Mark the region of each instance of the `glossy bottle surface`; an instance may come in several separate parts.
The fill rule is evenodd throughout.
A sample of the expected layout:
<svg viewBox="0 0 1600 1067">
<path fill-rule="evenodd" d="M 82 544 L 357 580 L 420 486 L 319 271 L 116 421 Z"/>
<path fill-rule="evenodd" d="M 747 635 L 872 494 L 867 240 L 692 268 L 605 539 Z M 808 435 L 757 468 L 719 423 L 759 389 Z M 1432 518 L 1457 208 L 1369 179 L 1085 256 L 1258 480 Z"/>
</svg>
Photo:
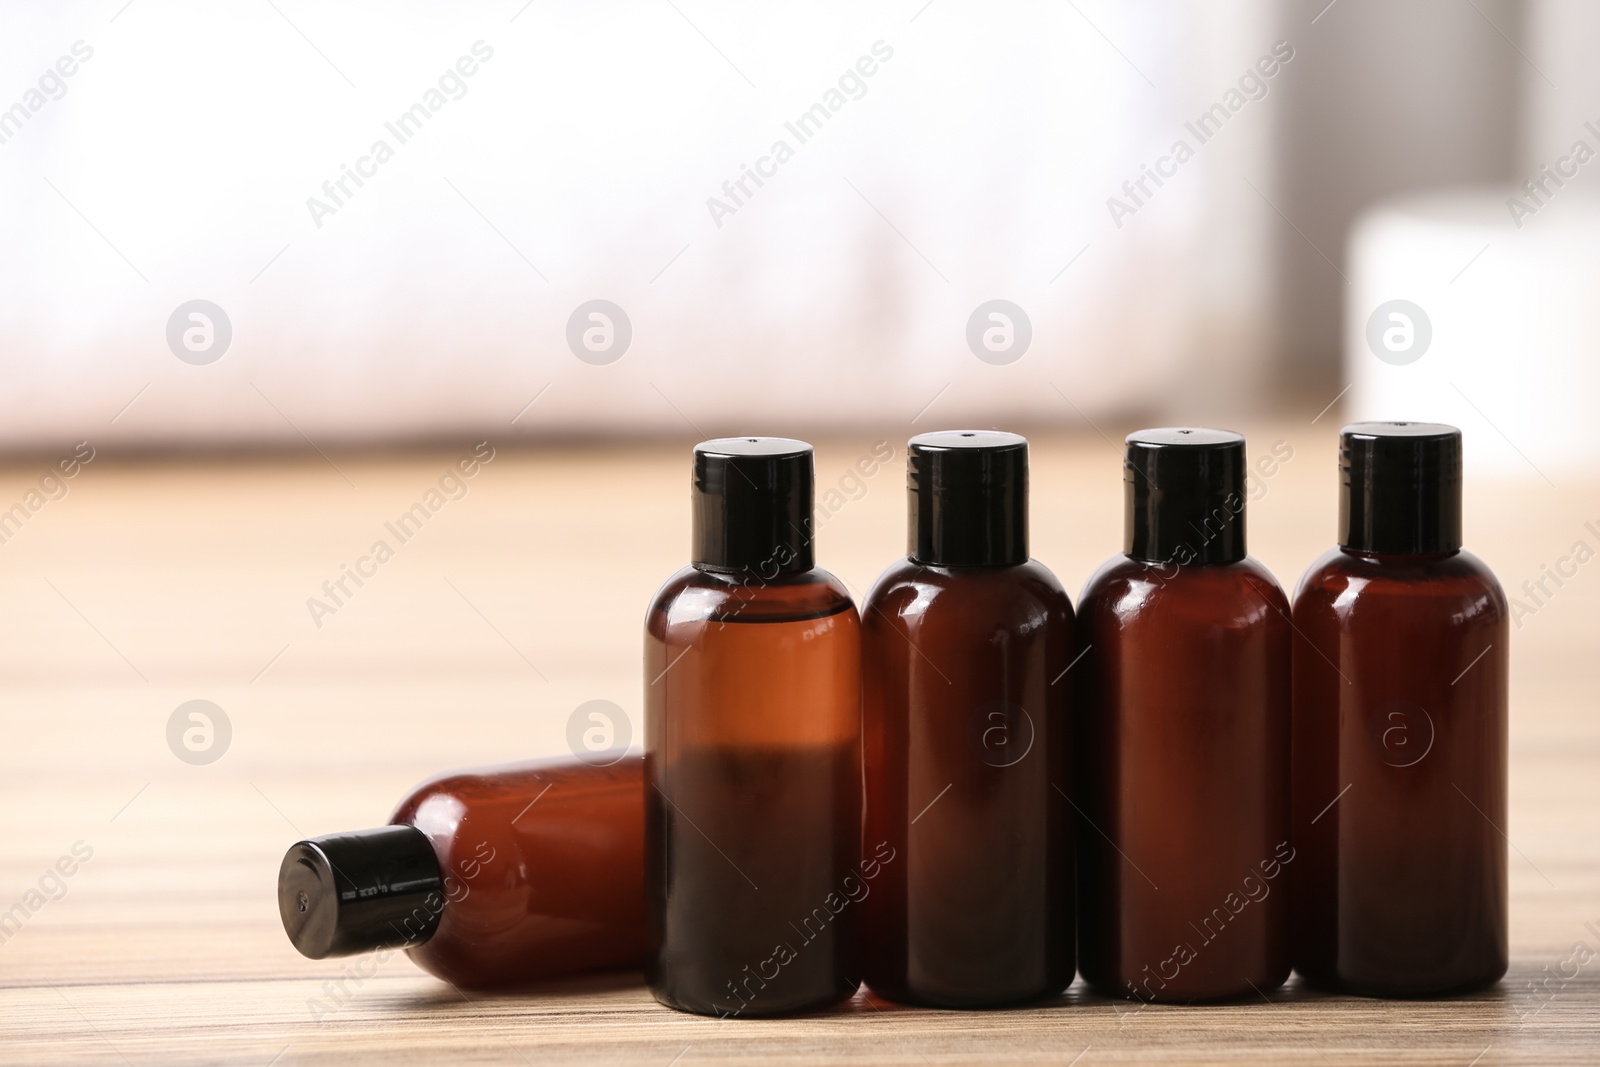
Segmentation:
<svg viewBox="0 0 1600 1067">
<path fill-rule="evenodd" d="M 905 558 L 883 573 L 862 606 L 866 839 L 869 849 L 886 841 L 898 858 L 885 866 L 863 909 L 864 980 L 875 992 L 898 1001 L 950 1007 L 977 1007 L 1019 1002 L 1061 991 L 1074 977 L 1071 809 L 1068 803 L 1069 683 L 1063 675 L 1070 661 L 1072 612 L 1068 597 L 1049 570 L 1034 562 L 1002 567 L 933 567 Z"/>
<path fill-rule="evenodd" d="M 423 783 L 402 800 L 390 822 L 415 826 L 431 840 L 444 876 L 444 898 L 437 930 L 427 942 L 406 951 L 424 969 L 459 986 L 487 988 L 583 971 L 639 966 L 644 956 L 643 859 L 643 759 L 628 755 L 607 768 L 566 759 L 534 761 L 441 776 Z"/>
<path fill-rule="evenodd" d="M 1464 550 L 1447 556 L 1365 556 L 1334 549 L 1317 561 L 1303 578 L 1294 606 L 1294 773 L 1295 779 L 1294 964 L 1305 979 L 1325 988 L 1380 995 L 1425 995 L 1466 989 L 1496 981 L 1507 968 L 1506 795 L 1509 629 L 1505 596 L 1490 570 Z"/>
<path fill-rule="evenodd" d="M 1079 603 L 1077 632 L 1084 659 L 1075 666 L 1075 800 L 1084 815 L 1076 832 L 1079 866 L 1079 967 L 1086 980 L 1102 994 L 1175 1003 L 1269 993 L 1289 976 L 1287 869 L 1296 862 L 1290 840 L 1290 630 L 1287 600 L 1269 572 L 1254 560 L 1187 566 L 1147 563 L 1124 556 L 1109 561 L 1090 579 Z"/>
<path fill-rule="evenodd" d="M 859 977 L 854 958 L 854 925 L 861 897 L 871 890 L 863 866 L 860 813 L 860 636 L 857 612 L 839 581 L 817 569 L 761 582 L 690 567 L 668 579 L 648 611 L 645 637 L 647 892 L 651 950 L 645 971 L 654 996 L 674 1009 L 721 1016 L 754 1016 L 823 1007 L 853 994 Z"/>
</svg>

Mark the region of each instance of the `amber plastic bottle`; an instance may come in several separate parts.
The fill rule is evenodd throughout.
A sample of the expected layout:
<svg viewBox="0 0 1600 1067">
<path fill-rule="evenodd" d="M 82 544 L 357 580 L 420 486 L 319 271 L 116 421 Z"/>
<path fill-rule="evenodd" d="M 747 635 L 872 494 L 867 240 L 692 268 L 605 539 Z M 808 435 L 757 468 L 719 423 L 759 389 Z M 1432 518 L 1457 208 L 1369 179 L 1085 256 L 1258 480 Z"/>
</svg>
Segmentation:
<svg viewBox="0 0 1600 1067">
<path fill-rule="evenodd" d="M 1141 431 L 1128 437 L 1125 468 L 1126 550 L 1091 577 L 1079 601 L 1077 632 L 1082 659 L 1075 667 L 1076 800 L 1083 817 L 1076 834 L 1079 881 L 1079 967 L 1096 992 L 1150 1001 L 1187 1002 L 1257 995 L 1279 986 L 1289 975 L 1287 868 L 1297 862 L 1290 840 L 1290 629 L 1287 600 L 1269 572 L 1245 554 L 1245 440 L 1232 432 L 1185 428 Z"/>
<path fill-rule="evenodd" d="M 909 446 L 909 555 L 884 571 L 862 607 L 867 845 L 893 851 L 863 909 L 864 980 L 876 993 L 899 1002 L 958 1008 L 997 1006 L 1057 993 L 1071 983 L 1074 971 L 1068 744 L 1071 727 L 1068 710 L 1072 609 L 1066 593 L 1048 569 L 1028 557 L 1028 442 L 1013 433 L 950 431 L 912 437 Z"/>
<path fill-rule="evenodd" d="M 811 538 L 813 475 L 810 445 L 772 437 L 704 441 L 694 451 L 692 564 L 667 580 L 647 611 L 644 664 L 646 719 L 646 891 L 651 947 L 645 974 L 655 998 L 675 1009 L 730 1018 L 818 1009 L 854 994 L 860 976 L 855 963 L 855 916 L 880 866 L 861 849 L 860 630 L 856 609 L 840 581 L 814 566 Z"/>
<path fill-rule="evenodd" d="M 420 784 L 400 802 L 389 826 L 310 839 L 293 845 L 280 866 L 278 893 L 280 915 L 289 938 L 304 955 L 316 959 L 403 947 L 420 967 L 460 987 L 492 988 L 585 971 L 639 966 L 644 956 L 643 859 L 643 760 L 626 755 L 608 767 L 567 759 L 527 762 L 443 775 Z"/>
<path fill-rule="evenodd" d="M 1364 423 L 1346 427 L 1341 436 L 1339 546 L 1318 560 L 1305 575 L 1295 598 L 1294 703 L 1294 965 L 1305 979 L 1321 988 L 1381 996 L 1416 996 L 1468 990 L 1499 980 L 1508 966 L 1506 839 L 1509 627 L 1506 597 L 1489 568 L 1461 547 L 1461 434 L 1454 427 L 1416 423 Z"/>
</svg>

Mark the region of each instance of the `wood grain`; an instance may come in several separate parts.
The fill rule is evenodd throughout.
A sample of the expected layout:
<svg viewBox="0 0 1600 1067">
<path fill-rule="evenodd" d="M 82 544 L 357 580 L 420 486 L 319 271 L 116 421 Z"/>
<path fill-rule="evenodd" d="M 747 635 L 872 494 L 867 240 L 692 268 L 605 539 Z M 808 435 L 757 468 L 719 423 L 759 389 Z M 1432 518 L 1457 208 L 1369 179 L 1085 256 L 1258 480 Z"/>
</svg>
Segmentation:
<svg viewBox="0 0 1600 1067">
<path fill-rule="evenodd" d="M 525 451 L 503 448 L 410 538 L 332 613 L 315 620 L 306 603 L 388 533 L 386 526 L 437 488 L 471 446 L 390 455 L 335 453 L 158 462 L 101 455 L 0 545 L 0 726 L 0 913 L 46 882 L 38 910 L 0 944 L 0 1063 L 541 1063 L 1105 1063 L 1499 1064 L 1600 1062 L 1600 958 L 1561 969 L 1580 940 L 1600 953 L 1600 716 L 1595 715 L 1600 564 L 1585 564 L 1514 630 L 1511 819 L 1513 973 L 1495 990 L 1462 1000 L 1389 1002 L 1317 995 L 1294 986 L 1252 1002 L 1193 1008 L 1142 1007 L 1090 997 L 1078 985 L 1057 1001 L 1018 1011 L 963 1013 L 903 1009 L 862 996 L 833 1013 L 778 1021 L 715 1022 L 657 1008 L 634 975 L 598 975 L 507 995 L 462 995 L 397 956 L 312 962 L 296 955 L 278 927 L 273 890 L 278 859 L 296 837 L 378 824 L 411 783 L 438 770 L 564 751 L 567 714 L 588 698 L 613 699 L 638 720 L 641 612 L 657 584 L 685 558 L 687 442 Z M 1116 447 L 1094 433 L 1035 440 L 1033 550 L 1074 592 L 1121 541 L 1121 477 Z M 1600 484 L 1550 486 L 1529 480 L 1470 486 L 1467 539 L 1513 592 L 1583 540 L 1600 549 Z M 1287 440 L 1295 457 L 1262 483 L 1250 511 L 1251 549 L 1288 587 L 1333 538 L 1335 426 L 1249 426 L 1252 456 Z M 902 457 L 864 479 L 848 473 L 874 442 L 862 437 L 821 443 L 818 485 L 840 490 L 821 523 L 820 559 L 860 593 L 905 544 Z M 233 725 L 227 754 L 205 767 L 181 763 L 166 746 L 167 719 L 189 699 L 214 700 Z M 25 497 L 51 458 L 0 466 L 0 511 Z M 94 854 L 59 885 L 46 874 L 78 841 Z"/>
</svg>

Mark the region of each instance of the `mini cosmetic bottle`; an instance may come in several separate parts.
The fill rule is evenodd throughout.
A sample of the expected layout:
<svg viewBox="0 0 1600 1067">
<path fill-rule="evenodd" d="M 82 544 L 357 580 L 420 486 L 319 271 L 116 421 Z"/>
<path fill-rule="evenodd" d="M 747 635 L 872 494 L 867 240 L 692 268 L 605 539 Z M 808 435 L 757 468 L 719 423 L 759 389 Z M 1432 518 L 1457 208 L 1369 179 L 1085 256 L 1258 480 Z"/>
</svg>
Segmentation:
<svg viewBox="0 0 1600 1067">
<path fill-rule="evenodd" d="M 608 767 L 569 759 L 536 761 L 444 775 L 422 783 L 403 799 L 388 826 L 315 838 L 295 844 L 284 857 L 279 874 L 278 901 L 283 926 L 297 950 L 313 959 L 404 949 L 420 967 L 454 985 L 470 988 L 498 987 L 585 971 L 639 966 L 644 954 L 643 875 L 643 760 L 626 755 Z"/>
<path fill-rule="evenodd" d="M 1296 862 L 1290 839 L 1290 629 L 1287 599 L 1268 570 L 1245 555 L 1245 441 L 1238 433 L 1181 427 L 1130 434 L 1125 461 L 1126 548 L 1091 577 L 1079 601 L 1075 704 L 1075 801 L 1083 817 L 1076 833 L 1079 886 L 1079 967 L 1096 992 L 1148 1001 L 1189 1002 L 1258 995 L 1273 990 L 1289 976 L 1287 869 Z"/>
<path fill-rule="evenodd" d="M 710 440 L 695 447 L 692 476 L 692 563 L 666 581 L 647 612 L 644 663 L 646 718 L 646 892 L 650 945 L 645 974 L 654 997 L 671 1008 L 722 1017 L 748 1017 L 820 1008 L 853 995 L 860 977 L 854 953 L 856 917 L 879 862 L 863 859 L 861 844 L 860 693 L 860 626 L 855 607 L 839 580 L 814 566 L 812 540 L 813 450 L 803 442 L 773 437 Z"/>
<path fill-rule="evenodd" d="M 1351 424 L 1341 433 L 1339 546 L 1314 563 L 1303 578 L 1294 603 L 1294 780 L 1293 949 L 1295 970 L 1318 987 L 1377 996 L 1433 995 L 1485 986 L 1503 976 L 1508 964 L 1506 839 L 1509 628 L 1507 601 L 1493 573 L 1461 545 L 1461 433 L 1448 425 L 1400 422 Z"/>
<path fill-rule="evenodd" d="M 864 982 L 883 997 L 903 1002 L 955 1008 L 996 1007 L 1058 993 L 1074 975 L 1068 745 L 1070 730 L 1067 671 L 1072 641 L 1072 609 L 1068 596 L 1048 569 L 1028 557 L 1028 442 L 1013 433 L 952 431 L 919 435 L 909 441 L 909 555 L 883 572 L 862 607 L 866 843 L 896 854 L 863 904 Z"/>
</svg>

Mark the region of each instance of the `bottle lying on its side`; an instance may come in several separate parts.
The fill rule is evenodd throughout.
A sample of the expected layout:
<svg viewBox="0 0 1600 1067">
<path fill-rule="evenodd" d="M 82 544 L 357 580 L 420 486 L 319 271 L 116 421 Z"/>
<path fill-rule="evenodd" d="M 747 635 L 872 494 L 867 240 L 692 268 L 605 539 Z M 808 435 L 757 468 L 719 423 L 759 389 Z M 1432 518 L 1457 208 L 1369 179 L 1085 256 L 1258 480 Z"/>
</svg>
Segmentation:
<svg viewBox="0 0 1600 1067">
<path fill-rule="evenodd" d="M 645 944 L 643 906 L 643 759 L 630 754 L 605 767 L 570 758 L 519 763 L 443 775 L 422 783 L 401 801 L 388 826 L 314 838 L 296 843 L 283 859 L 277 894 L 283 926 L 298 951 L 313 960 L 402 947 L 425 970 L 455 985 L 476 988 L 504 986 L 579 972 L 641 966 Z"/>
</svg>

